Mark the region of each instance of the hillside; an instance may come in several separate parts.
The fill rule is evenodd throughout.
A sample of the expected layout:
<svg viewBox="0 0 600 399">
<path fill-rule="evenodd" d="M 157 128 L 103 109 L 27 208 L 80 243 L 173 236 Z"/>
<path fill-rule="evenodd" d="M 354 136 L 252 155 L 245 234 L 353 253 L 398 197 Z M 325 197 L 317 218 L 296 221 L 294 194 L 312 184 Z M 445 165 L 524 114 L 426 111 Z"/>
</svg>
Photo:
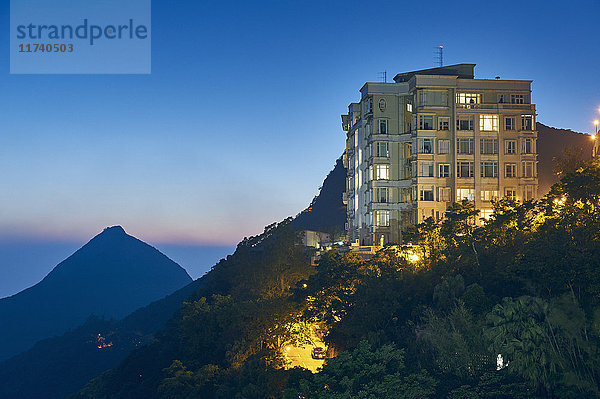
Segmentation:
<svg viewBox="0 0 600 399">
<path fill-rule="evenodd" d="M 224 367 L 231 362 L 240 366 L 262 352 L 272 353 L 274 347 L 280 347 L 290 335 L 288 323 L 292 321 L 296 306 L 288 301 L 290 289 L 313 272 L 305 248 L 300 244 L 291 218 L 280 223 L 267 226 L 263 234 L 245 239 L 239 244 L 234 254 L 218 263 L 204 278 L 206 283 L 175 316 L 163 331 L 155 336 L 156 340 L 150 344 L 132 352 L 117 368 L 104 374 L 92 383 L 93 391 L 85 393 L 84 397 L 153 398 L 164 369 L 170 366 L 174 359 L 197 358 L 194 362 L 201 363 L 208 360 L 218 367 Z M 194 325 L 185 331 L 180 329 L 181 320 L 190 320 Z M 193 353 L 187 353 L 187 339 L 194 341 Z M 235 397 L 234 392 L 228 392 L 222 397 Z M 196 314 L 199 318 L 191 317 L 189 312 Z"/>
<path fill-rule="evenodd" d="M 61 398 L 80 389 L 87 382 L 104 371 L 114 367 L 133 350 L 144 344 L 152 342 L 154 334 L 166 324 L 181 307 L 183 302 L 194 293 L 202 289 L 205 279 L 201 278 L 167 296 L 135 311 L 119 321 L 90 318 L 82 325 L 60 336 L 41 340 L 28 350 L 0 363 L 0 398 L 46 399 Z M 110 346 L 98 348 L 98 334 L 100 334 Z"/>
<path fill-rule="evenodd" d="M 189 283 L 191 279 L 185 270 L 154 248 L 129 235 L 120 226 L 106 229 L 57 266 L 39 283 L 13 296 L 0 300 L 0 361 L 29 348 L 39 340 L 61 334 L 81 324 L 92 315 L 107 318 L 121 318 L 135 310 L 169 294 Z"/>
<path fill-rule="evenodd" d="M 537 144 L 538 154 L 538 168 L 539 194 L 544 195 L 549 191 L 551 186 L 559 181 L 559 177 L 555 172 L 555 164 L 554 160 L 564 155 L 565 151 L 580 155 L 583 160 L 589 160 L 592 154 L 593 142 L 588 134 L 579 133 L 569 130 L 550 127 L 538 122 L 536 123 L 538 131 L 538 139 Z"/>
<path fill-rule="evenodd" d="M 169 295 L 137 310 L 121 320 L 115 321 L 92 319 L 70 332 L 60 336 L 43 340 L 26 352 L 0 363 L 0 398 L 12 398 L 16 396 L 29 399 L 61 398 L 68 394 L 76 391 L 92 378 L 97 376 L 103 371 L 117 366 L 128 354 L 142 343 L 152 342 L 155 333 L 164 328 L 169 319 L 173 317 L 181 307 L 183 302 L 193 295 L 209 295 L 214 292 L 223 292 L 223 286 L 229 285 L 225 270 L 231 265 L 239 262 L 239 255 L 235 257 L 230 256 L 213 267 L 213 271 Z M 341 194 L 343 190 L 345 171 L 340 159 L 323 183 L 319 194 L 307 209 L 312 208 L 315 212 L 301 212 L 294 221 L 296 228 L 316 230 L 326 227 L 336 231 L 343 227 L 345 220 L 345 208 L 341 201 Z M 95 337 L 99 332 L 110 340 L 113 346 L 100 349 L 96 347 Z M 323 218 L 331 204 L 337 210 L 332 217 Z"/>
<path fill-rule="evenodd" d="M 342 195 L 346 187 L 346 170 L 342 163 L 342 159 L 338 158 L 333 170 L 328 174 L 323 183 L 319 193 L 313 200 L 307 209 L 298 214 L 293 223 L 297 228 L 332 233 L 339 233 L 343 232 L 346 221 L 346 207 L 342 201 Z"/>
</svg>

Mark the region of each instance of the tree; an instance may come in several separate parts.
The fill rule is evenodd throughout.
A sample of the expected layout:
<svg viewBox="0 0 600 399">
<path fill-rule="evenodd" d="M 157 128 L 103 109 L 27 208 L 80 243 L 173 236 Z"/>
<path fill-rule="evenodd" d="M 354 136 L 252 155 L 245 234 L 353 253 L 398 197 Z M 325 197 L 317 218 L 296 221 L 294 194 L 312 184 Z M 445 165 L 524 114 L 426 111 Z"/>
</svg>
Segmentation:
<svg viewBox="0 0 600 399">
<path fill-rule="evenodd" d="M 384 345 L 377 348 L 366 341 L 362 341 L 354 351 L 342 352 L 336 358 L 332 359 L 325 365 L 320 373 L 313 375 L 312 379 L 308 381 L 304 380 L 295 387 L 289 387 L 286 391 L 286 398 L 298 398 L 299 394 L 308 399 L 356 399 L 360 398 L 371 399 L 424 399 L 432 397 L 435 393 L 436 381 L 424 371 L 417 373 L 406 373 L 405 368 L 403 351 L 392 345 Z"/>
<path fill-rule="evenodd" d="M 359 281 L 358 269 L 360 264 L 360 259 L 350 253 L 341 255 L 336 249 L 323 254 L 318 262 L 315 273 L 306 280 L 298 281 L 295 292 L 297 301 L 301 302 L 308 301 L 304 315 L 305 319 L 315 322 L 322 322 L 331 327 L 344 317 L 352 303 L 352 299 Z"/>
<path fill-rule="evenodd" d="M 579 169 L 585 166 L 586 161 L 585 160 L 587 157 L 584 156 L 585 149 L 582 147 L 571 146 L 564 149 L 559 157 L 553 157 L 554 166 L 553 170 L 555 174 L 562 178 L 563 177 L 570 173 L 576 172 Z"/>
<path fill-rule="evenodd" d="M 444 238 L 447 244 L 446 251 L 449 262 L 461 263 L 465 266 L 470 266 L 481 275 L 479 255 L 476 244 L 477 239 L 476 234 L 477 229 L 476 220 L 479 214 L 479 210 L 475 209 L 474 203 L 463 199 L 462 203 L 455 203 L 450 207 L 446 213 L 446 217 L 442 223 L 441 230 L 441 234 Z"/>
<path fill-rule="evenodd" d="M 483 336 L 481 323 L 473 317 L 470 311 L 466 309 L 462 301 L 458 301 L 454 308 L 444 315 L 440 317 L 430 310 L 426 314 L 426 323 L 419 328 L 420 341 L 431 347 L 433 362 L 442 373 L 449 373 L 462 378 L 470 378 L 479 376 L 485 372 L 493 369 L 495 357 L 487 348 L 488 343 Z"/>
<path fill-rule="evenodd" d="M 433 300 L 440 309 L 444 310 L 448 310 L 456 305 L 456 301 L 463 293 L 465 289 L 463 277 L 460 274 L 455 276 L 447 276 L 442 282 L 435 286 L 433 296 Z"/>
<path fill-rule="evenodd" d="M 574 392 L 589 398 L 599 396 L 597 385 L 598 368 L 597 364 L 598 348 L 589 338 L 586 318 L 584 313 L 578 306 L 572 297 L 564 296 L 549 303 L 543 299 L 524 296 L 515 300 L 507 297 L 487 315 L 487 326 L 484 332 L 487 338 L 491 340 L 490 350 L 502 355 L 507 365 L 507 370 L 520 376 L 530 383 L 532 387 L 545 392 L 550 396 L 554 392 L 559 391 L 568 396 L 568 392 Z"/>
</svg>

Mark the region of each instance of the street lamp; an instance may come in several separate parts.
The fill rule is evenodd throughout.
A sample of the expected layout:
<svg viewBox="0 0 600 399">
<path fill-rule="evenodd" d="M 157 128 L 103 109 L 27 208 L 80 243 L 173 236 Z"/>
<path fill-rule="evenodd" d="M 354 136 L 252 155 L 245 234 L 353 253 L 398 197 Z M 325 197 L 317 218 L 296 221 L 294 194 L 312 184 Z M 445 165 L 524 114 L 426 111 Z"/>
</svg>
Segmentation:
<svg viewBox="0 0 600 399">
<path fill-rule="evenodd" d="M 597 135 L 598 134 L 599 124 L 600 123 L 599 120 L 594 120 L 594 123 L 593 121 L 595 128 L 595 135 Z"/>
</svg>

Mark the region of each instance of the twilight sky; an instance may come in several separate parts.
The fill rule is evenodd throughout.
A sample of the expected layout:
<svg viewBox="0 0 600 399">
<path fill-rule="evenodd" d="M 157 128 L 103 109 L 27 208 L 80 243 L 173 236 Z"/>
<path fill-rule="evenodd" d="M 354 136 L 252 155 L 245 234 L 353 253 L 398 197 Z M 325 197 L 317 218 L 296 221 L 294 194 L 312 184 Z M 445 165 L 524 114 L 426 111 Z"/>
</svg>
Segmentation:
<svg viewBox="0 0 600 399">
<path fill-rule="evenodd" d="M 35 283 L 61 259 L 57 254 L 31 262 L 8 256 L 2 249 L 61 243 L 76 248 L 107 226 L 120 224 L 131 234 L 155 246 L 232 246 L 245 236 L 260 233 L 265 225 L 295 214 L 306 207 L 345 146 L 339 118 L 365 81 L 377 81 L 379 72 L 386 71 L 390 80 L 396 73 L 435 66 L 434 50 L 443 43 L 445 64 L 476 63 L 476 78 L 533 79 L 533 100 L 537 105 L 540 121 L 552 126 L 590 132 L 600 104 L 599 1 L 550 2 L 546 1 L 461 2 L 269 1 L 152 1 L 152 75 L 9 75 L 8 36 L 1 41 L 0 106 L 0 282 L 0 298 Z M 6 0 L 0 8 L 4 32 L 8 32 L 9 6 Z M 10 284 L 16 269 L 29 277 Z"/>
</svg>

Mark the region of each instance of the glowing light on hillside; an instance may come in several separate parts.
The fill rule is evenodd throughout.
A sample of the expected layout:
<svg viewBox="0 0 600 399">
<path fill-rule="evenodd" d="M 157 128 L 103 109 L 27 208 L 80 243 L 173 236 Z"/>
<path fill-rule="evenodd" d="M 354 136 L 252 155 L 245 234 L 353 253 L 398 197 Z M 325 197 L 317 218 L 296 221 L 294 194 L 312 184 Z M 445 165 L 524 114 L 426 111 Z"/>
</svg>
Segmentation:
<svg viewBox="0 0 600 399">
<path fill-rule="evenodd" d="M 407 244 L 401 247 L 399 246 L 391 246 L 398 254 L 400 256 L 410 263 L 416 263 L 418 262 L 427 255 L 421 249 L 414 245 L 410 244 Z"/>
<path fill-rule="evenodd" d="M 554 205 L 558 207 L 562 207 L 565 204 L 566 200 L 566 196 L 563 195 L 561 198 L 555 198 L 553 201 Z"/>
<path fill-rule="evenodd" d="M 503 358 L 504 357 L 500 354 L 497 355 L 496 366 L 496 370 L 500 370 L 504 368 L 507 364 L 506 365 Z"/>
<path fill-rule="evenodd" d="M 411 253 L 412 254 L 407 254 L 407 259 L 412 262 L 418 262 L 420 258 L 419 257 L 417 254 Z"/>
<path fill-rule="evenodd" d="M 99 333 L 98 333 L 96 341 L 97 345 L 95 346 L 99 349 L 104 349 L 113 346 L 113 343 L 111 342 L 106 342 L 106 339 Z"/>
</svg>

